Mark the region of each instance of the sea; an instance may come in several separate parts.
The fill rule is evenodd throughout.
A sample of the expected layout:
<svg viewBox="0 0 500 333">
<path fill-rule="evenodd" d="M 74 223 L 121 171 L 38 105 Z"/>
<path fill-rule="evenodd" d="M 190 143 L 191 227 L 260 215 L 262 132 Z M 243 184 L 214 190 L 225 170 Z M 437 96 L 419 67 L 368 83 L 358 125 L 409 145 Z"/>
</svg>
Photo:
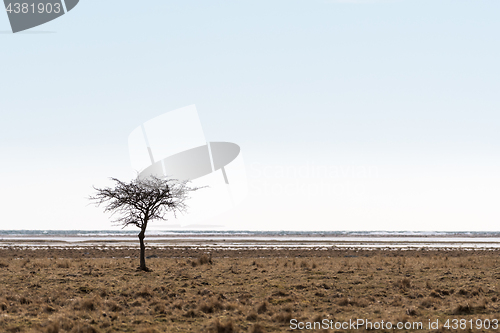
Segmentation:
<svg viewBox="0 0 500 333">
<path fill-rule="evenodd" d="M 335 248 L 372 248 L 403 249 L 426 248 L 500 249 L 500 232 L 483 231 L 252 231 L 190 230 L 153 230 L 146 231 L 146 242 L 148 246 L 165 247 L 190 247 L 237 249 L 246 248 L 316 248 L 320 249 Z M 74 247 L 97 246 L 129 247 L 136 245 L 138 230 L 0 230 L 0 247 Z"/>
</svg>

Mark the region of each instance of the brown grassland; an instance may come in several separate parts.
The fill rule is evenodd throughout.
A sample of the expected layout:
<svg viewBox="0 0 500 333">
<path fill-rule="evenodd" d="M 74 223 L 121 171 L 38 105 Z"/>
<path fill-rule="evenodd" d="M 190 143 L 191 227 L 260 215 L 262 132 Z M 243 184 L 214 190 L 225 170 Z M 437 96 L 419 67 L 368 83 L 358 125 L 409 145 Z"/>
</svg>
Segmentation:
<svg viewBox="0 0 500 333">
<path fill-rule="evenodd" d="M 0 332 L 82 333 L 101 332 L 213 332 L 220 333 L 247 332 L 253 333 L 290 331 L 291 318 L 306 322 L 327 320 L 340 321 L 361 318 L 373 321 L 410 322 L 422 321 L 425 329 L 429 319 L 443 323 L 448 319 L 500 319 L 500 251 L 432 250 L 270 250 L 214 251 L 210 254 L 195 250 L 149 249 L 146 254 L 155 256 L 146 261 L 152 272 L 137 271 L 138 262 L 136 250 L 29 250 L 18 248 L 3 248 L 0 252 Z M 318 330 L 307 332 L 365 332 L 365 330 Z M 460 332 L 488 332 L 499 331 L 473 328 Z M 442 328 L 423 332 L 456 332 Z M 398 330 L 376 330 L 380 332 L 393 332 Z"/>
</svg>

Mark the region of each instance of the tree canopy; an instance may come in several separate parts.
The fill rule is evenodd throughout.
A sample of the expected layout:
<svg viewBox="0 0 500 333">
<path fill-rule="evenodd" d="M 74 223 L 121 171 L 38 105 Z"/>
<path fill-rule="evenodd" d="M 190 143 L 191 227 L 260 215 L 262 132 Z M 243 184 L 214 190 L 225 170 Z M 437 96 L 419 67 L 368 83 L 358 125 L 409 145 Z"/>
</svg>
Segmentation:
<svg viewBox="0 0 500 333">
<path fill-rule="evenodd" d="M 89 198 L 92 201 L 98 206 L 104 206 L 104 212 L 112 212 L 112 216 L 116 216 L 113 221 L 116 224 L 125 227 L 131 225 L 137 226 L 141 230 L 138 236 L 140 241 L 141 250 L 140 265 L 140 269 L 147 270 L 144 254 L 145 250 L 144 241 L 146 229 L 149 221 L 154 220 L 167 220 L 166 213 L 171 213 L 176 217 L 178 213 L 183 213 L 187 212 L 187 201 L 189 192 L 198 190 L 199 188 L 187 186 L 188 181 L 180 181 L 172 179 L 164 179 L 153 176 L 146 178 L 142 178 L 138 177 L 127 183 L 114 178 L 110 179 L 115 182 L 115 187 L 93 188 L 98 192 Z"/>
</svg>

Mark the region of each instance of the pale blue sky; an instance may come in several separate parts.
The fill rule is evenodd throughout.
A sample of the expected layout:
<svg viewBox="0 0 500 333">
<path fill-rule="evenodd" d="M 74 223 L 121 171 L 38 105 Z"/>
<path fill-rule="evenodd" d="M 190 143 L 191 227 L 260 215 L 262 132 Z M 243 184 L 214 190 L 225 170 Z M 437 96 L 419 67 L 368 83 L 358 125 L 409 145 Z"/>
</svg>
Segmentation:
<svg viewBox="0 0 500 333">
<path fill-rule="evenodd" d="M 237 142 L 242 148 L 250 183 L 250 194 L 243 205 L 209 223 L 226 225 L 228 229 L 403 230 L 498 230 L 500 189 L 500 135 L 498 131 L 500 103 L 499 1 L 277 1 L 150 1 L 146 2 L 84 0 L 67 15 L 31 30 L 51 33 L 0 34 L 0 141 L 2 188 L 0 192 L 0 229 L 109 229 L 108 217 L 85 201 L 93 184 L 106 184 L 106 177 L 130 177 L 127 137 L 133 129 L 148 119 L 177 108 L 196 103 L 207 140 Z M 0 12 L 0 31 L 10 31 L 7 15 Z M 312 179 L 299 170 L 330 170 Z M 358 170 L 373 170 L 367 176 Z"/>
</svg>

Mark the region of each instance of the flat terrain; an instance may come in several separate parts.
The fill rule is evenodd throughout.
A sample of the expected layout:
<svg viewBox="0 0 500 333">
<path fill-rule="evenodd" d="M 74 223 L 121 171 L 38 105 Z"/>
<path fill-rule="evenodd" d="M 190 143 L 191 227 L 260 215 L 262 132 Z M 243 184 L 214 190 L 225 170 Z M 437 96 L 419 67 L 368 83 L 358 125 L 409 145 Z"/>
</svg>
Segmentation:
<svg viewBox="0 0 500 333">
<path fill-rule="evenodd" d="M 147 263 L 153 272 L 137 272 L 138 252 L 134 249 L 55 249 L 35 250 L 11 247 L 0 249 L 0 332 L 159 332 L 291 332 L 290 319 L 305 324 L 326 320 L 332 323 L 360 319 L 393 324 L 423 322 L 423 329 L 378 329 L 371 332 L 495 332 L 493 319 L 500 320 L 500 252 L 489 250 L 338 250 L 218 250 L 211 253 L 187 249 L 149 249 Z M 366 332 L 366 326 L 357 329 L 315 329 L 306 332 Z M 451 319 L 466 319 L 466 329 L 453 329 Z M 428 328 L 429 319 L 433 322 L 439 319 L 439 330 Z M 478 318 L 491 329 L 478 328 Z M 450 329 L 442 327 L 449 319 Z"/>
</svg>

